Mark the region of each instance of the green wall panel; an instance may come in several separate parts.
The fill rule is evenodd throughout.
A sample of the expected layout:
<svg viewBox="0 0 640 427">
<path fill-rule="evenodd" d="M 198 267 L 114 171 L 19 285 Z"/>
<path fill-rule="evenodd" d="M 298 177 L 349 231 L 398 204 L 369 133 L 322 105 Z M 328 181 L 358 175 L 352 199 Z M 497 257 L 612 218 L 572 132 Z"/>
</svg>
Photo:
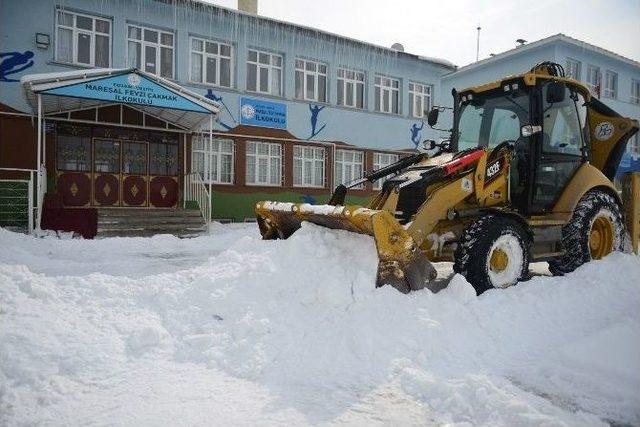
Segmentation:
<svg viewBox="0 0 640 427">
<path fill-rule="evenodd" d="M 304 198 L 305 194 L 293 192 L 271 193 L 236 193 L 220 192 L 214 190 L 212 197 L 212 217 L 215 219 L 232 219 L 237 222 L 243 221 L 247 218 L 255 218 L 254 207 L 257 202 L 266 200 L 288 202 L 301 203 L 305 202 Z M 353 204 L 367 206 L 370 197 L 352 196 L 347 195 L 346 204 Z M 317 204 L 323 204 L 327 202 L 330 197 L 329 193 L 322 195 L 312 195 Z"/>
</svg>

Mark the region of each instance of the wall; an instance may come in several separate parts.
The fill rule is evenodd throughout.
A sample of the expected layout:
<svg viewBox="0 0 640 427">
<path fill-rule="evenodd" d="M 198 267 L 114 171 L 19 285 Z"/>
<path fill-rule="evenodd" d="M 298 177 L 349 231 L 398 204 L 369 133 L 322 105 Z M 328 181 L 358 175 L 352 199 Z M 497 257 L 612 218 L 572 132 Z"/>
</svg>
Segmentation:
<svg viewBox="0 0 640 427">
<path fill-rule="evenodd" d="M 294 100 L 294 63 L 296 56 L 328 63 L 328 101 L 318 116 L 315 139 L 343 141 L 360 146 L 393 149 L 413 148 L 412 137 L 418 141 L 436 134 L 426 128 L 417 134 L 411 134 L 412 124 L 420 125 L 420 120 L 409 118 L 408 89 L 409 80 L 434 85 L 434 101 L 438 102 L 440 76 L 450 69 L 443 66 L 408 55 L 373 47 L 311 30 L 259 19 L 246 15 L 196 4 L 175 6 L 152 0 L 5 0 L 0 3 L 0 37 L 3 53 L 16 52 L 23 55 L 28 51 L 33 52 L 33 64 L 22 72 L 11 74 L 8 78 L 19 79 L 23 74 L 65 71 L 77 68 L 55 62 L 55 10 L 58 5 L 73 11 L 83 12 L 112 19 L 112 68 L 126 67 L 126 23 L 142 24 L 160 29 L 175 30 L 175 57 L 176 81 L 203 96 L 210 90 L 228 106 L 230 113 L 225 110 L 221 116 L 221 122 L 233 127 L 239 118 L 239 98 L 244 95 L 286 104 L 288 111 L 288 131 L 300 139 L 309 139 L 312 132 L 310 102 Z M 189 83 L 190 35 L 231 43 L 235 49 L 234 88 L 228 89 Z M 247 48 L 258 48 L 281 54 L 284 58 L 284 98 L 245 93 Z M 337 90 L 336 73 L 338 66 L 366 71 L 365 110 L 357 110 L 336 106 Z M 400 78 L 401 113 L 396 115 L 374 112 L 374 73 Z M 0 81 L 0 102 L 22 111 L 28 111 L 18 82 Z M 35 32 L 50 34 L 51 44 L 48 49 L 38 49 L 35 45 Z"/>
</svg>

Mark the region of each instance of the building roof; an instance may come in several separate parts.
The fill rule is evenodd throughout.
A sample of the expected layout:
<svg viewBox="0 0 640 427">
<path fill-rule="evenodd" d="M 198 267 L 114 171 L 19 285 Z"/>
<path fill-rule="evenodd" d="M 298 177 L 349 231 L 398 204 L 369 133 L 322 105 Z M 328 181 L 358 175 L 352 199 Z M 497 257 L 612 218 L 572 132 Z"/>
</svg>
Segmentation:
<svg viewBox="0 0 640 427">
<path fill-rule="evenodd" d="M 178 3 L 182 3 L 189 7 L 194 7 L 194 5 L 198 5 L 204 8 L 210 8 L 215 10 L 219 10 L 245 17 L 249 19 L 254 19 L 272 23 L 278 25 L 282 25 L 296 29 L 300 29 L 326 36 L 331 38 L 340 39 L 367 47 L 382 50 L 402 56 L 410 57 L 425 62 L 451 70 L 454 70 L 458 67 L 450 61 L 442 58 L 423 56 L 401 51 L 348 37 L 312 27 L 307 26 L 277 19 L 249 13 L 243 11 L 209 3 L 202 0 L 177 0 Z M 172 0 L 155 0 L 160 2 L 167 3 Z"/>
<path fill-rule="evenodd" d="M 134 68 L 116 69 L 104 68 L 24 75 L 20 80 L 26 100 L 31 107 L 34 114 L 38 114 L 38 98 L 41 94 L 43 114 L 55 114 L 68 111 L 92 108 L 116 104 L 135 104 L 136 109 L 150 114 L 184 129 L 199 130 L 204 124 L 206 118 L 217 117 L 220 110 L 219 103 L 190 91 L 168 80 Z M 121 96 L 106 92 L 102 86 L 98 85 L 97 89 L 90 91 L 86 89 L 89 82 L 109 84 L 126 95 Z M 140 92 L 143 95 L 133 95 Z M 151 91 L 151 96 L 146 95 Z"/>
<path fill-rule="evenodd" d="M 634 60 L 621 55 L 614 52 L 583 41 L 574 38 L 560 33 L 533 42 L 522 45 L 506 51 L 459 68 L 455 71 L 444 76 L 446 78 L 479 68 L 489 64 L 495 63 L 510 57 L 524 53 L 533 49 L 559 42 L 566 43 L 584 49 L 604 55 L 632 66 L 640 68 L 640 62 Z"/>
</svg>

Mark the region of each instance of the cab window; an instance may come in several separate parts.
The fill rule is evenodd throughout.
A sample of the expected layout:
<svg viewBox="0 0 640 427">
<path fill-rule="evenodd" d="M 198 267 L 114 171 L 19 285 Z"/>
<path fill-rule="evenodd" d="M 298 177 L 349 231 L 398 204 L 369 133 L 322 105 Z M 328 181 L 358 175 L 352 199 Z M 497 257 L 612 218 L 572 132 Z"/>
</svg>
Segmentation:
<svg viewBox="0 0 640 427">
<path fill-rule="evenodd" d="M 457 131 L 458 151 L 478 147 L 486 147 L 493 148 L 506 141 L 510 141 L 514 143 L 520 138 L 521 127 L 529 122 L 529 95 L 523 91 L 512 93 L 505 93 L 501 92 L 491 95 L 478 95 L 474 101 L 461 104 Z"/>
<path fill-rule="evenodd" d="M 552 154 L 562 154 L 580 156 L 582 155 L 582 128 L 578 116 L 579 109 L 576 102 L 578 98 L 577 94 L 568 88 L 565 88 L 565 98 L 562 102 L 552 103 L 546 103 L 548 84 L 543 89 L 543 96 L 545 101 L 543 111 L 543 132 L 542 147 L 543 153 Z"/>
<path fill-rule="evenodd" d="M 521 127 L 520 121 L 517 115 L 513 111 L 505 109 L 496 108 L 493 112 L 493 114 L 489 136 L 488 147 L 493 148 L 505 141 L 515 141 L 520 137 Z"/>
</svg>

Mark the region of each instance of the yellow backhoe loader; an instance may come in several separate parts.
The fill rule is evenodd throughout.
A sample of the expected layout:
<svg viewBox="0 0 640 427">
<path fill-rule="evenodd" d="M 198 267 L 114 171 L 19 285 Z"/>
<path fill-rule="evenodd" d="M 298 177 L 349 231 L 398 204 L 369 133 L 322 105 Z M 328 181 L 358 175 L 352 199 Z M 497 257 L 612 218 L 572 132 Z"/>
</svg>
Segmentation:
<svg viewBox="0 0 640 427">
<path fill-rule="evenodd" d="M 612 182 L 628 140 L 639 130 L 638 121 L 622 117 L 590 94 L 589 89 L 579 82 L 565 77 L 562 66 L 546 61 L 535 66 L 529 72 L 458 92 L 454 90 L 453 126 L 449 140 L 438 143 L 426 141 L 427 149 L 437 154 L 416 153 L 350 183 L 337 186 L 327 205 L 315 205 L 264 201 L 256 205 L 257 220 L 263 239 L 288 238 L 304 220 L 330 228 L 374 236 L 379 258 L 376 286 L 391 285 L 403 293 L 423 288 L 437 275 L 431 261 L 454 261 L 454 271 L 464 275 L 479 293 L 494 287 L 507 287 L 527 277 L 529 261 L 548 261 L 550 271 L 557 276 L 568 272 L 593 259 L 599 259 L 630 244 L 637 251 L 640 232 L 640 174 L 626 176 L 624 191 L 620 194 Z M 366 207 L 343 205 L 348 188 L 383 179 L 382 189 Z M 434 127 L 443 108 L 437 106 L 428 115 L 428 124 Z"/>
</svg>

